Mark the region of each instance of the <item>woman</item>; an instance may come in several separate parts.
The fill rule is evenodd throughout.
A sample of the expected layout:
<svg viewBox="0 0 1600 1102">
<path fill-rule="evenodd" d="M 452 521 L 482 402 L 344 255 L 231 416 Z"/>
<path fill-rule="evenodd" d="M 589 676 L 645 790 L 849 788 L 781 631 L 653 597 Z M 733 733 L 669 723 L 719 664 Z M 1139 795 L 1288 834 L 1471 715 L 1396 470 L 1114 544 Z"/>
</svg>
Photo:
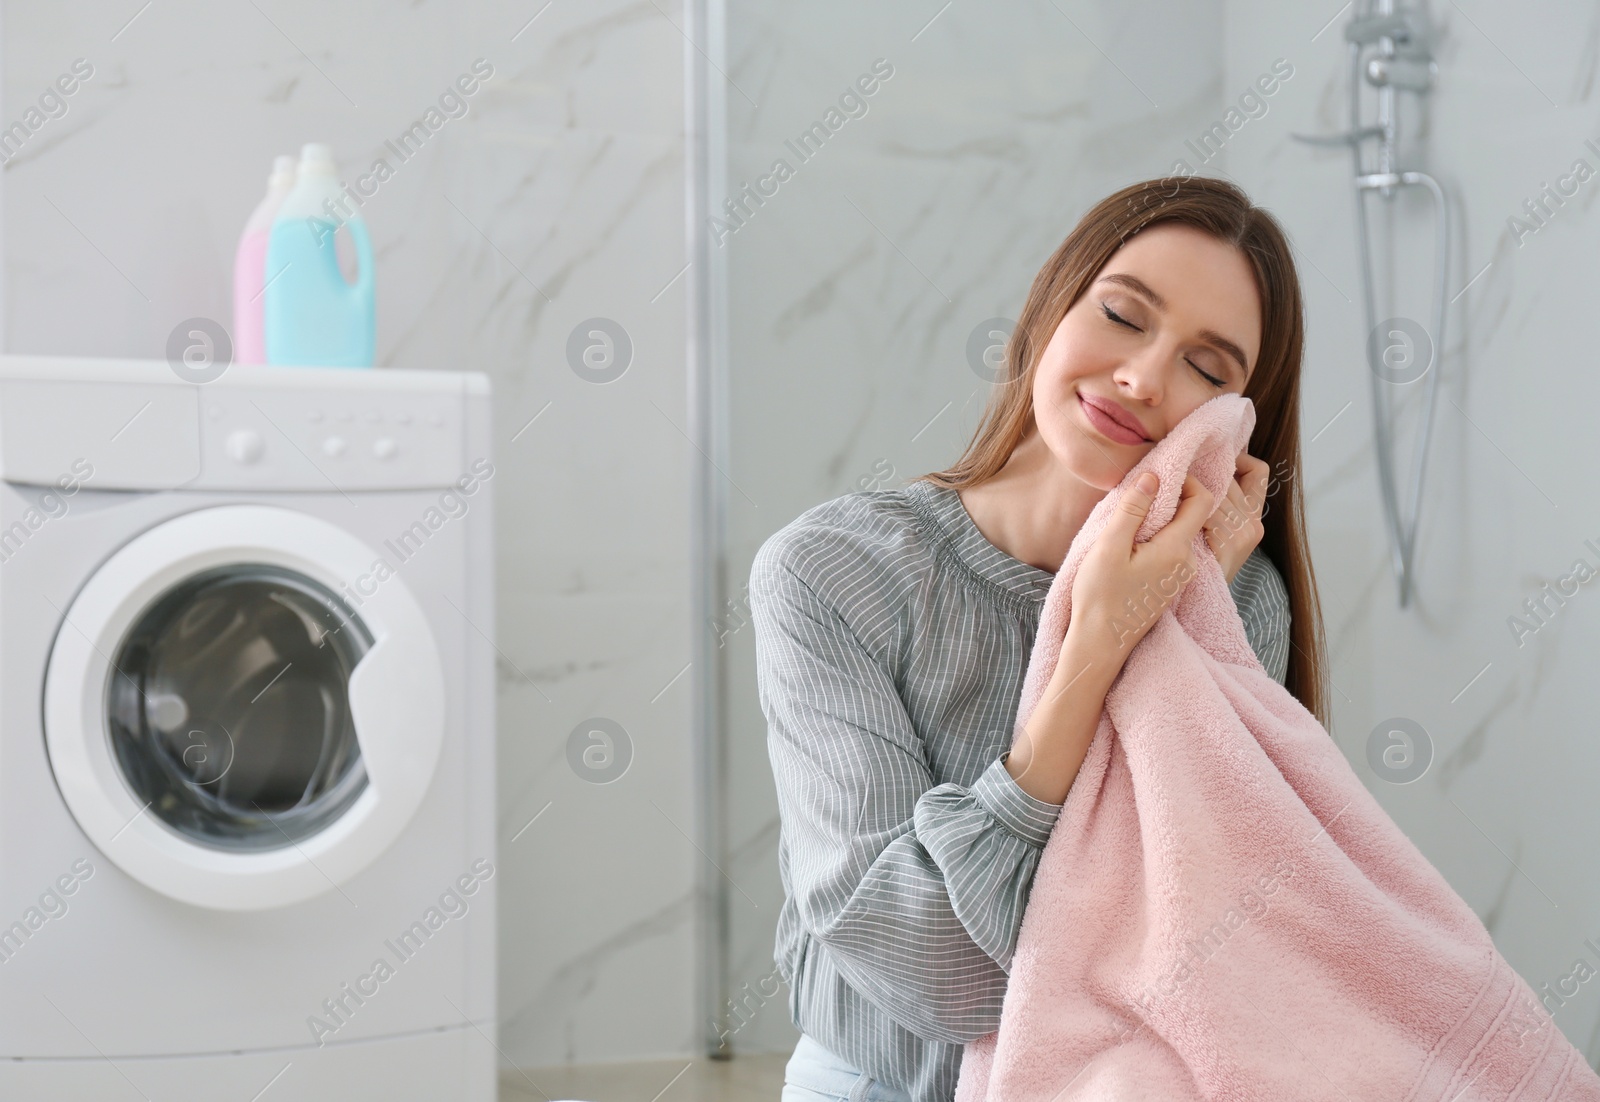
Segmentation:
<svg viewBox="0 0 1600 1102">
<path fill-rule="evenodd" d="M 775 946 L 801 1040 L 788 1066 L 784 1102 L 830 1099 L 945 1102 L 954 1095 L 963 1044 L 996 1029 L 1012 953 L 1038 857 L 1083 760 L 1112 680 L 1170 600 L 1153 607 L 1154 582 L 1193 562 L 1192 536 L 1204 529 L 1262 665 L 1325 724 L 1321 628 L 1298 488 L 1302 305 L 1290 248 L 1277 222 L 1226 181 L 1190 176 L 1143 182 L 1113 194 L 1089 211 L 1037 275 L 1007 349 L 1006 370 L 967 452 L 955 466 L 898 488 L 849 494 L 809 510 L 766 541 L 754 559 L 750 583 L 759 688 L 781 811 L 780 870 L 786 893 Z M 1049 692 L 1013 746 L 1012 727 L 1045 593 L 1088 513 L 1169 430 L 1201 404 L 1226 390 L 1251 398 L 1258 420 L 1224 503 L 1189 477 L 1175 518 L 1146 544 L 1132 542 L 1153 495 L 1129 491 L 1125 511 L 1096 541 L 1073 583 L 1071 622 Z"/>
</svg>

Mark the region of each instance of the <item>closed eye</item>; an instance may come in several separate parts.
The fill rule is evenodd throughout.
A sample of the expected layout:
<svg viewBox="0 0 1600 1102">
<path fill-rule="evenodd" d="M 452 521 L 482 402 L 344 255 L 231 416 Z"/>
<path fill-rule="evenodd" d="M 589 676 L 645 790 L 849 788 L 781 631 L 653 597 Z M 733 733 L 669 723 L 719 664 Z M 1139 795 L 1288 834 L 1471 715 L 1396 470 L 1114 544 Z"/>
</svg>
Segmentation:
<svg viewBox="0 0 1600 1102">
<path fill-rule="evenodd" d="M 1102 310 L 1111 321 L 1122 326 L 1139 331 L 1138 328 L 1115 313 L 1106 302 L 1101 302 Z M 1186 358 L 1186 362 L 1215 387 L 1220 388 L 1226 386 L 1226 381 L 1213 377 Z"/>
</svg>

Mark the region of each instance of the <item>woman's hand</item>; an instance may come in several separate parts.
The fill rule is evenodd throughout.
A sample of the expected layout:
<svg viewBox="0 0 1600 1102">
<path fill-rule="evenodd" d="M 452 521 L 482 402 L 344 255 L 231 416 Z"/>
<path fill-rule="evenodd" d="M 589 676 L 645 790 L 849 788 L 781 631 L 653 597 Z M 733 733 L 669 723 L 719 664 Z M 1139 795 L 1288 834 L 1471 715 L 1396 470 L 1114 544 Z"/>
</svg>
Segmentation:
<svg viewBox="0 0 1600 1102">
<path fill-rule="evenodd" d="M 1116 670 L 1197 571 L 1193 540 L 1215 507 L 1215 497 L 1192 473 L 1186 477 L 1177 510 L 1171 521 L 1145 543 L 1135 544 L 1134 537 L 1145 518 L 1158 485 L 1157 476 L 1146 471 L 1147 491 L 1136 484 L 1123 494 L 1114 513 L 1085 556 L 1073 581 L 1069 633 L 1088 643 L 1087 650 L 1110 657 Z M 1057 674 L 1072 677 L 1077 671 L 1063 671 L 1058 664 Z"/>
<path fill-rule="evenodd" d="M 1073 581 L 1069 624 L 1050 684 L 1004 760 L 1008 771 L 1025 793 L 1050 804 L 1063 804 L 1096 732 L 1107 692 L 1134 648 L 1196 572 L 1195 536 L 1214 508 L 1215 497 L 1192 475 L 1187 476 L 1173 520 L 1146 542 L 1135 546 L 1134 537 L 1147 515 L 1159 479 L 1148 471 L 1142 478 L 1148 485 L 1129 488 L 1084 558 Z"/>
<path fill-rule="evenodd" d="M 1241 452 L 1237 460 L 1235 477 L 1228 489 L 1226 498 L 1203 526 L 1208 540 L 1227 581 L 1231 584 L 1242 565 L 1263 538 L 1264 527 L 1261 521 L 1269 477 L 1268 463 Z"/>
</svg>

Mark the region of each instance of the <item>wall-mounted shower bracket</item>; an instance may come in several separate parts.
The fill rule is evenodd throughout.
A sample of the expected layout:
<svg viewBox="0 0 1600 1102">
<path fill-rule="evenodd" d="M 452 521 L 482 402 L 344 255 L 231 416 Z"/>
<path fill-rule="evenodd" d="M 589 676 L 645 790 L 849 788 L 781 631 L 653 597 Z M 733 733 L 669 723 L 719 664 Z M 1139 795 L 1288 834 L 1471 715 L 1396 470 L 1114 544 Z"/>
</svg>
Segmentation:
<svg viewBox="0 0 1600 1102">
<path fill-rule="evenodd" d="M 1367 60 L 1365 75 L 1368 83 L 1378 88 L 1391 87 L 1425 94 L 1431 88 L 1437 73 L 1437 63 L 1430 58 L 1417 59 L 1374 57 Z"/>
<path fill-rule="evenodd" d="M 1352 152 L 1356 214 L 1368 337 L 1364 356 L 1371 388 L 1380 489 L 1401 608 L 1406 607 L 1413 584 L 1413 555 L 1443 342 L 1449 217 L 1445 191 L 1430 174 L 1399 170 L 1395 165 L 1398 136 L 1395 89 L 1427 95 L 1438 72 L 1431 53 L 1435 35 L 1420 7 L 1394 11 L 1394 0 L 1373 0 L 1359 9 L 1344 31 L 1350 59 L 1349 105 L 1351 129 L 1332 135 L 1292 135 L 1295 139 L 1314 145 L 1349 145 Z M 1414 382 L 1418 378 L 1392 379 L 1388 364 L 1380 363 L 1374 352 L 1390 333 L 1379 334 L 1364 195 L 1374 191 L 1389 200 L 1403 187 L 1423 187 L 1433 199 L 1435 231 L 1432 325 L 1422 373 L 1427 379 L 1420 435 L 1414 455 L 1410 518 L 1404 517 L 1395 480 L 1389 387 Z M 1377 89 L 1377 125 L 1361 125 L 1360 86 L 1363 80 Z M 1378 138 L 1376 170 L 1367 169 L 1362 158 L 1362 142 L 1368 138 Z M 1363 62 L 1363 50 L 1370 45 L 1375 52 Z"/>
</svg>

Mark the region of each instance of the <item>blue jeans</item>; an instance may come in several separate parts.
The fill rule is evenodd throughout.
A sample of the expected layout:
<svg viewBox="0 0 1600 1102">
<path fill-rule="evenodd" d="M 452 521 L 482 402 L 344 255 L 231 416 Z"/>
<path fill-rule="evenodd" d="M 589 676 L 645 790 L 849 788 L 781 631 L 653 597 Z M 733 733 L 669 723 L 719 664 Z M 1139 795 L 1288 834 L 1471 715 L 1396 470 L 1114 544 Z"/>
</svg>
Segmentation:
<svg viewBox="0 0 1600 1102">
<path fill-rule="evenodd" d="M 803 1034 L 785 1070 L 785 1083 L 780 1102 L 911 1102 L 910 1096 L 903 1091 L 878 1082 L 868 1075 L 853 1068 L 810 1036 Z"/>
</svg>

